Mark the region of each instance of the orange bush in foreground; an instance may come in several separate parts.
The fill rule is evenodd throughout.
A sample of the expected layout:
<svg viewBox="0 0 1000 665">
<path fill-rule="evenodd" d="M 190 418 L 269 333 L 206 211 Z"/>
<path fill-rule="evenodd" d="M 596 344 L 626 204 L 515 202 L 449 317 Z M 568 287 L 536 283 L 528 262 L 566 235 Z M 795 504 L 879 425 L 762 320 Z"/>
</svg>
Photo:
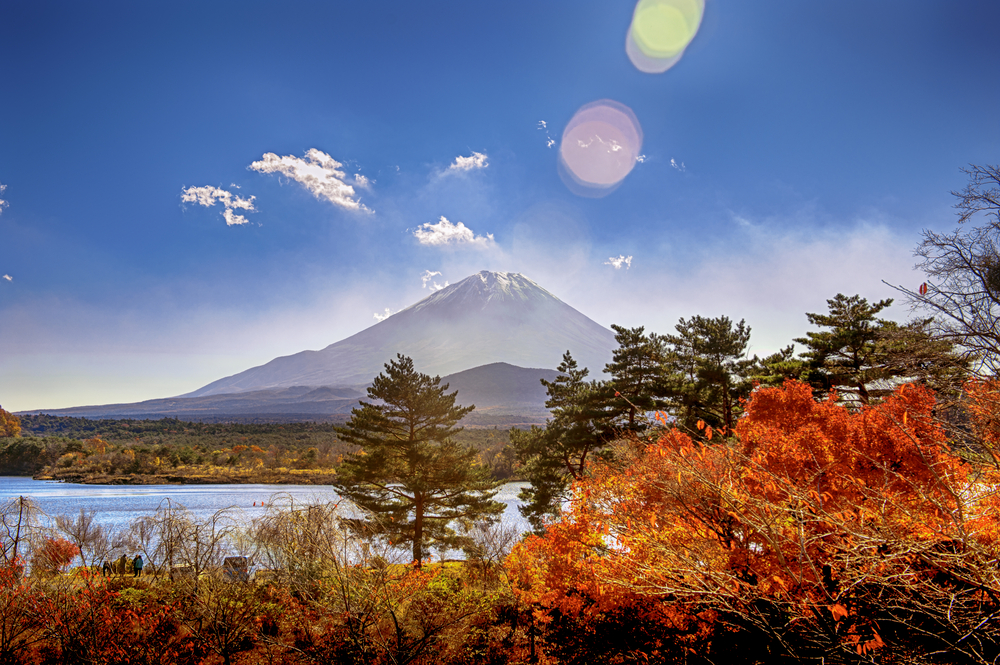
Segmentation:
<svg viewBox="0 0 1000 665">
<path fill-rule="evenodd" d="M 991 617 L 1000 615 L 1000 581 L 995 563 L 998 538 L 995 487 L 1000 479 L 950 453 L 945 434 L 932 417 L 933 395 L 922 387 L 904 386 L 883 403 L 852 412 L 832 400 L 816 402 L 809 387 L 791 380 L 782 387 L 758 389 L 730 441 L 702 446 L 676 430 L 667 431 L 654 443 L 622 442 L 615 462 L 594 468 L 590 478 L 578 484 L 570 511 L 542 537 L 527 539 L 507 561 L 522 599 L 535 607 L 540 621 L 555 625 L 598 626 L 623 607 L 642 607 L 646 622 L 655 617 L 662 629 L 646 643 L 614 657 L 625 662 L 637 657 L 664 662 L 725 657 L 730 662 L 766 662 L 776 657 L 844 660 L 901 657 L 912 663 L 946 652 L 950 662 L 990 662 L 1000 654 L 1000 633 Z"/>
</svg>

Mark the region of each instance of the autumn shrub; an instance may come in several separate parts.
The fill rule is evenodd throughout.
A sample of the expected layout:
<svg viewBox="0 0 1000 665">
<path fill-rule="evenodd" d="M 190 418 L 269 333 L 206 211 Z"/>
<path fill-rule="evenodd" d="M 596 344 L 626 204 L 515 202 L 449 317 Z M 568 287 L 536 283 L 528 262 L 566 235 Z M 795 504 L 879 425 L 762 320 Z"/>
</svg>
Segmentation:
<svg viewBox="0 0 1000 665">
<path fill-rule="evenodd" d="M 530 538 L 515 549 L 507 563 L 522 599 L 536 608 L 538 621 L 545 627 L 549 653 L 565 661 L 566 625 L 576 626 L 569 633 L 594 630 L 640 615 L 648 633 L 630 650 L 592 655 L 595 660 L 628 662 L 641 658 L 694 662 L 769 662 L 778 657 L 803 662 L 812 658 L 835 662 L 899 656 L 908 662 L 933 662 L 945 652 L 950 662 L 991 662 L 1000 652 L 993 616 L 1000 612 L 1000 582 L 994 562 L 998 538 L 994 488 L 999 480 L 990 469 L 967 464 L 949 450 L 946 436 L 933 417 L 934 395 L 919 386 L 904 386 L 881 404 L 851 412 L 833 399 L 816 402 L 808 385 L 790 381 L 780 388 L 758 389 L 730 441 L 706 446 L 673 429 L 650 445 L 633 440 L 618 443 L 615 461 L 594 467 L 590 477 L 577 485 L 570 510 L 541 537 Z M 601 646 L 600 638 L 583 641 Z"/>
<path fill-rule="evenodd" d="M 32 559 L 32 571 L 36 574 L 53 574 L 65 571 L 74 558 L 80 555 L 80 548 L 68 540 L 61 538 L 46 538 L 34 548 Z"/>
<path fill-rule="evenodd" d="M 51 584 L 45 587 L 38 606 L 38 614 L 44 628 L 44 640 L 37 645 L 34 656 L 40 663 L 125 663 L 138 665 L 158 663 L 186 663 L 201 662 L 193 642 L 179 633 L 177 624 L 171 616 L 171 606 L 147 600 L 140 609 L 121 602 L 119 593 L 108 588 L 101 577 L 95 576 L 78 582 Z"/>
</svg>

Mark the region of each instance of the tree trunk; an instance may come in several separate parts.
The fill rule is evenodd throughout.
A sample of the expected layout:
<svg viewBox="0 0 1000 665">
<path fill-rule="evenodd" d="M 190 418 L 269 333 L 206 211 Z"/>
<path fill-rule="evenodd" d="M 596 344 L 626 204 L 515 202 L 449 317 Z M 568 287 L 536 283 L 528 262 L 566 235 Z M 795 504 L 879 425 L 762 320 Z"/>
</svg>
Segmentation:
<svg viewBox="0 0 1000 665">
<path fill-rule="evenodd" d="M 422 557 L 423 553 L 422 548 L 422 540 L 424 504 L 422 494 L 415 494 L 414 511 L 414 537 L 412 550 L 413 560 L 417 567 L 421 567 Z"/>
</svg>

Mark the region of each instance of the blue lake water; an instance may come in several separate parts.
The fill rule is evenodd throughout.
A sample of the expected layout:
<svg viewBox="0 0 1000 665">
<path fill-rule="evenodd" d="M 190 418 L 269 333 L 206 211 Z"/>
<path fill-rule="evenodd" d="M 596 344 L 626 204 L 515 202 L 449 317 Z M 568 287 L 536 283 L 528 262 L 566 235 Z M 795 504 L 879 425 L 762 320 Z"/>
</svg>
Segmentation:
<svg viewBox="0 0 1000 665">
<path fill-rule="evenodd" d="M 268 501 L 275 500 L 286 506 L 290 500 L 297 504 L 336 502 L 341 498 L 331 487 L 310 485 L 235 484 L 217 485 L 88 485 L 36 480 L 24 477 L 0 476 L 0 502 L 23 496 L 36 502 L 50 520 L 57 515 L 75 516 L 81 510 L 97 512 L 96 521 L 111 530 L 125 529 L 135 518 L 154 513 L 165 499 L 187 507 L 196 521 L 206 520 L 217 511 L 231 507 L 238 521 L 247 523 L 264 514 Z M 495 499 L 506 504 L 503 523 L 523 531 L 530 531 L 530 526 L 519 513 L 517 494 L 527 483 L 508 483 L 500 487 Z"/>
</svg>

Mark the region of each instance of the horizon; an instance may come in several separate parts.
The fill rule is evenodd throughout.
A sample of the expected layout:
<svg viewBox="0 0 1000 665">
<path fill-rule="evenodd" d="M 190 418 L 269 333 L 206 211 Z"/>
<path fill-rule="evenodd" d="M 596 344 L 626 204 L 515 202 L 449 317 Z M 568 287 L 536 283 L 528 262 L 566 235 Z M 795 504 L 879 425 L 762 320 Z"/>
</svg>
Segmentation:
<svg viewBox="0 0 1000 665">
<path fill-rule="evenodd" d="M 0 234 L 9 250 L 0 257 L 0 405 L 10 412 L 141 401 L 189 393 L 218 379 L 306 349 L 322 349 L 480 270 L 520 273 L 597 323 L 671 334 L 679 317 L 723 315 L 752 327 L 750 355 L 771 353 L 810 330 L 805 312 L 822 312 L 836 293 L 896 299 L 887 316 L 900 322 L 914 315 L 888 284 L 914 288 L 924 280 L 912 257 L 923 230 L 949 231 L 957 227 L 952 192 L 965 188 L 968 164 L 996 164 L 1000 153 L 1000 87 L 992 85 L 1000 58 L 991 29 L 1000 19 L 1000 5 L 982 0 L 955 6 L 944 2 L 803 4 L 770 0 L 752 5 L 708 0 L 696 35 L 673 66 L 659 74 L 628 35 L 636 2 L 508 3 L 498 9 L 448 0 L 431 6 L 231 3 L 85 7 L 68 2 L 16 6 L 5 10 L 0 145 Z M 584 129 L 596 123 L 631 160 L 588 165 Z"/>
</svg>

